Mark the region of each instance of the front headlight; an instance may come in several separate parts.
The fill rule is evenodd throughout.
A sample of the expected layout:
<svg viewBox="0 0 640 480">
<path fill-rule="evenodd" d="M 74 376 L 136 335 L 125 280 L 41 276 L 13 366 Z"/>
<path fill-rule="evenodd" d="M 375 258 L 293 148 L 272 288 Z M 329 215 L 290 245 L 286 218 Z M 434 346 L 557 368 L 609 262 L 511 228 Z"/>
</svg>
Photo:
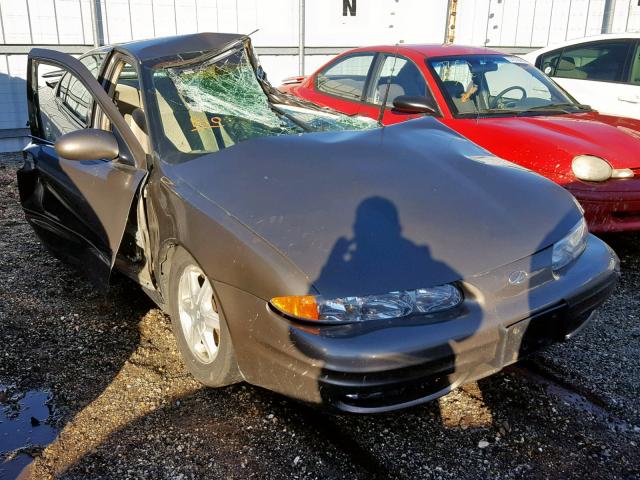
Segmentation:
<svg viewBox="0 0 640 480">
<path fill-rule="evenodd" d="M 567 265 L 582 254 L 586 247 L 588 236 L 588 231 L 584 216 L 561 241 L 554 243 L 552 257 L 552 268 L 555 273 Z"/>
<path fill-rule="evenodd" d="M 615 169 L 605 160 L 599 157 L 588 155 L 579 155 L 574 158 L 572 164 L 572 170 L 577 179 L 586 181 L 601 182 L 614 178 L 621 179 L 634 177 L 634 172 L 630 169 L 626 168 L 622 169 Z"/>
<path fill-rule="evenodd" d="M 576 178 L 587 181 L 601 182 L 610 179 L 613 171 L 613 169 L 610 164 L 603 159 L 592 155 L 580 155 L 575 157 L 572 163 L 572 169 Z"/>
<path fill-rule="evenodd" d="M 283 314 L 305 320 L 322 321 L 332 323 L 346 323 L 405 317 L 416 314 L 429 314 L 451 309 L 459 305 L 463 299 L 463 294 L 455 285 L 448 284 L 430 288 L 393 292 L 387 294 L 326 299 L 320 296 L 298 296 L 276 297 L 270 300 L 271 306 Z"/>
</svg>

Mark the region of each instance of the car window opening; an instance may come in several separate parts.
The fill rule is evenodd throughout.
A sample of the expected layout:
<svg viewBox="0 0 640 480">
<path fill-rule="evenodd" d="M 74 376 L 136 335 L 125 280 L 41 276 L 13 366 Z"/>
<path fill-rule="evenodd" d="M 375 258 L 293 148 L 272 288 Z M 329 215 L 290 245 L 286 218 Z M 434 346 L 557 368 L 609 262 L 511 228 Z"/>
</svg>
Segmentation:
<svg viewBox="0 0 640 480">
<path fill-rule="evenodd" d="M 123 116 L 126 122 L 140 143 L 145 153 L 149 153 L 149 142 L 144 114 L 140 85 L 138 75 L 134 67 L 127 62 L 123 62 L 118 68 L 114 91 L 114 100 L 120 112 Z"/>
</svg>

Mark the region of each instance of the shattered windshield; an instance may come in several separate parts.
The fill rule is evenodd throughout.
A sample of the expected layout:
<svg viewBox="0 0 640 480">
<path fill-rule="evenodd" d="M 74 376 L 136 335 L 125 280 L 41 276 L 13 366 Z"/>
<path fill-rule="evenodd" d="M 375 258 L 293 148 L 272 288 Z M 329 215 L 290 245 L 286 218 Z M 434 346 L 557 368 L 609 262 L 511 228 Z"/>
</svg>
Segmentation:
<svg viewBox="0 0 640 480">
<path fill-rule="evenodd" d="M 244 141 L 259 137 L 298 134 L 317 131 L 370 129 L 378 126 L 375 121 L 362 117 L 350 117 L 330 110 L 273 102 L 266 93 L 259 81 L 246 49 L 242 46 L 219 55 L 183 65 L 158 66 L 152 70 L 152 78 L 160 116 L 161 132 L 164 138 L 160 143 L 161 156 L 170 161 L 183 161 L 195 156 L 219 151 Z"/>
</svg>

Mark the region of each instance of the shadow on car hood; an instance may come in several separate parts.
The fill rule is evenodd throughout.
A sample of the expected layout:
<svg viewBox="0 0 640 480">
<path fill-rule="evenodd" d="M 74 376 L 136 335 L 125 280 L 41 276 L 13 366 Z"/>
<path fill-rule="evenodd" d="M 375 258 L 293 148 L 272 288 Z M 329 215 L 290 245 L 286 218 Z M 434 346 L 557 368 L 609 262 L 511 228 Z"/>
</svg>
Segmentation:
<svg viewBox="0 0 640 480">
<path fill-rule="evenodd" d="M 356 132 L 330 132 L 262 138 L 241 143 L 231 148 L 175 166 L 168 172 L 180 184 L 184 182 L 269 242 L 298 266 L 324 296 L 353 295 L 426 287 L 485 272 L 543 249 L 564 236 L 581 216 L 571 196 L 561 188 L 537 175 L 494 157 L 433 119 L 423 118 L 388 127 Z"/>
</svg>

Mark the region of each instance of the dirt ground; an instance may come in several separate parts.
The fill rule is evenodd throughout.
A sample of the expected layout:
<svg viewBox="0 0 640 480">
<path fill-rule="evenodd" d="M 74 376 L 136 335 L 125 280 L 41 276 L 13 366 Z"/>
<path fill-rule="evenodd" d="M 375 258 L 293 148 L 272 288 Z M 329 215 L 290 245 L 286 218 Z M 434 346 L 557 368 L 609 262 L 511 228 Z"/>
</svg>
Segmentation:
<svg viewBox="0 0 640 480">
<path fill-rule="evenodd" d="M 640 236 L 626 235 L 606 238 L 620 255 L 623 275 L 620 285 L 594 321 L 571 342 L 557 346 L 489 379 L 468 385 L 430 404 L 391 414 L 359 416 L 325 414 L 245 383 L 217 390 L 204 388 L 189 377 L 178 355 L 168 320 L 134 284 L 120 279 L 106 296 L 96 291 L 78 272 L 59 262 L 46 251 L 26 223 L 19 204 L 15 175 L 21 157 L 6 155 L 0 159 L 0 406 L 6 412 L 0 419 L 0 479 L 10 478 L 34 457 L 23 478 L 106 479 L 244 479 L 249 478 L 298 479 L 392 479 L 640 478 Z M 20 418 L 30 419 L 28 438 L 21 447 L 6 448 Z M 46 392 L 48 411 L 30 415 L 27 397 L 33 392 Z M 57 429 L 57 437 L 47 445 L 38 445 L 37 434 L 44 427 Z"/>
</svg>

